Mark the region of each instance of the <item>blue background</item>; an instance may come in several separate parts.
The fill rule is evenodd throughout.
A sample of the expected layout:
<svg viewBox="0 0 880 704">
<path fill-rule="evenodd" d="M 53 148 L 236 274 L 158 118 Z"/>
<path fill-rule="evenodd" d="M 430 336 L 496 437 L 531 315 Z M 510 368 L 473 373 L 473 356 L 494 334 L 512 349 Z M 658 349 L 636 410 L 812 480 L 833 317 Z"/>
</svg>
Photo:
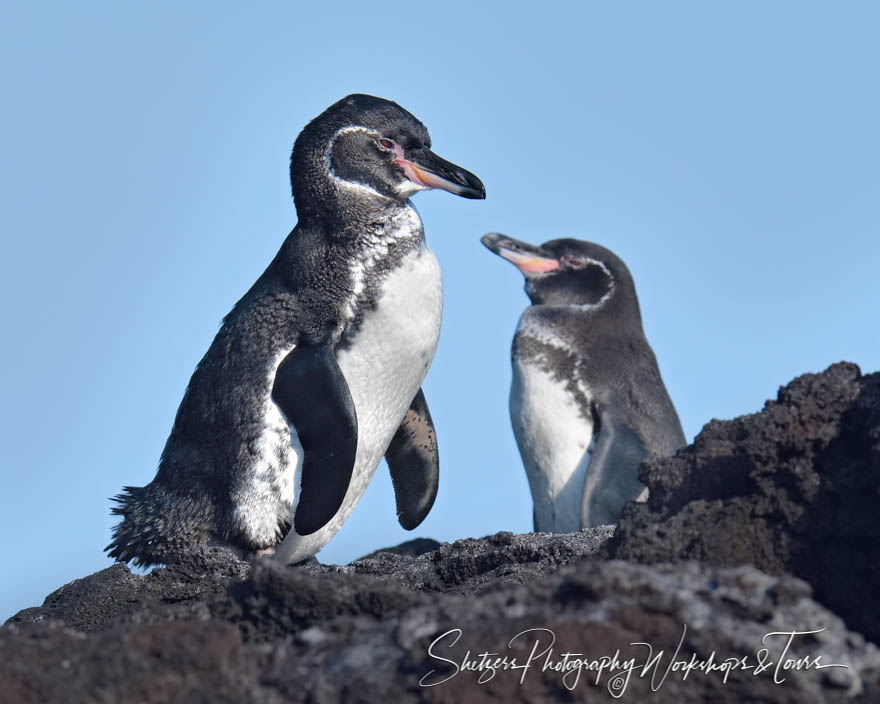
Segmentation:
<svg viewBox="0 0 880 704">
<path fill-rule="evenodd" d="M 5 3 L 0 17 L 2 260 L 0 547 L 0 620 L 68 581 L 109 565 L 101 550 L 111 539 L 110 497 L 124 485 L 150 481 L 186 383 L 225 314 L 265 267 L 295 222 L 287 174 L 290 145 L 306 121 L 349 92 L 367 92 L 397 101 L 427 123 L 437 153 L 477 173 L 488 187 L 485 203 L 432 192 L 414 198 L 445 275 L 445 313 L 440 345 L 425 386 L 441 442 L 441 488 L 433 512 L 412 535 L 397 526 L 390 482 L 383 464 L 351 519 L 318 558 L 338 563 L 418 535 L 444 540 L 531 528 L 531 501 L 507 415 L 510 340 L 526 301 L 519 272 L 480 246 L 479 236 L 494 229 L 534 243 L 565 235 L 592 239 L 613 249 L 628 263 L 637 284 L 646 330 L 689 439 L 709 420 L 754 412 L 790 378 L 846 358 L 870 372 L 880 367 L 877 267 L 880 260 L 879 11 L 873 3 L 542 3 L 262 3 L 250 10 L 239 3 Z"/>
</svg>

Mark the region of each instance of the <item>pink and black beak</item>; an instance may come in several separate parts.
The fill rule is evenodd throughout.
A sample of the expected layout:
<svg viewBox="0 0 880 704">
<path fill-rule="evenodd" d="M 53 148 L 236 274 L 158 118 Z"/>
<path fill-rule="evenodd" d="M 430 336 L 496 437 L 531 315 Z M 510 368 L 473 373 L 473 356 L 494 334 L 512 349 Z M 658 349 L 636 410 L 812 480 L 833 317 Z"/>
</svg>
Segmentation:
<svg viewBox="0 0 880 704">
<path fill-rule="evenodd" d="M 427 188 L 438 188 L 462 197 L 472 199 L 485 199 L 486 193 L 484 185 L 474 174 L 438 156 L 426 147 L 404 150 L 398 146 L 395 152 L 395 162 L 402 167 L 409 180 Z"/>
<path fill-rule="evenodd" d="M 532 245 L 498 233 L 488 233 L 481 238 L 481 242 L 494 253 L 512 263 L 526 276 L 538 274 L 543 274 L 560 269 L 560 261 L 540 247 Z"/>
</svg>

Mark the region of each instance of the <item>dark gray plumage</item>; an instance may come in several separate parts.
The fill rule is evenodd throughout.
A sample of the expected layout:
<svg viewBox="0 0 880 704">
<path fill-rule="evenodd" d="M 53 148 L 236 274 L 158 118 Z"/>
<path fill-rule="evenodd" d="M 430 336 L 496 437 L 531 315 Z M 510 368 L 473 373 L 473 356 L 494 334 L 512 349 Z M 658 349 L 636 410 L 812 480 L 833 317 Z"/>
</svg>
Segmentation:
<svg viewBox="0 0 880 704">
<path fill-rule="evenodd" d="M 493 252 L 515 264 L 525 276 L 527 293 L 532 303 L 521 317 L 512 347 L 513 375 L 510 408 L 515 435 L 528 475 L 535 506 L 535 530 L 565 532 L 615 522 L 625 502 L 639 498 L 645 489 L 638 479 L 639 462 L 650 453 L 671 454 L 685 443 L 679 419 L 662 381 L 656 359 L 644 335 L 634 283 L 627 267 L 615 254 L 597 244 L 571 239 L 552 240 L 538 247 L 495 233 L 483 236 L 482 242 Z"/>
<path fill-rule="evenodd" d="M 153 481 L 143 488 L 125 487 L 113 512 L 123 517 L 107 550 L 116 560 L 147 564 L 169 562 L 195 544 L 217 542 L 248 552 L 272 552 L 287 533 L 280 556 L 291 563 L 313 555 L 332 537 L 358 501 L 380 459 L 395 438 L 389 457 L 403 523 L 412 528 L 426 516 L 436 493 L 437 471 L 436 450 L 410 449 L 409 423 L 418 425 L 416 437 L 434 434 L 420 386 L 436 348 L 441 302 L 439 270 L 409 197 L 419 190 L 437 187 L 468 198 L 485 198 L 485 190 L 476 176 L 432 154 L 427 130 L 414 116 L 394 103 L 367 95 L 351 95 L 335 104 L 307 125 L 295 142 L 290 167 L 293 196 L 299 220 L 264 273 L 232 309 L 189 382 Z"/>
</svg>

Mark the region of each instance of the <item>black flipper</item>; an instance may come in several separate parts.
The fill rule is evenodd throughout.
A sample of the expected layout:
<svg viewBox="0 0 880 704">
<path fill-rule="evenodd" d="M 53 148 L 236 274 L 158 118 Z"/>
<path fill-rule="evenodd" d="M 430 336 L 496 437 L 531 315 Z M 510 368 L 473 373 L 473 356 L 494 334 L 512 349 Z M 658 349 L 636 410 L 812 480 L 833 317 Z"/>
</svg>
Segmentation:
<svg viewBox="0 0 880 704">
<path fill-rule="evenodd" d="M 636 499 L 645 486 L 637 479 L 640 462 L 647 454 L 644 445 L 629 425 L 621 408 L 612 395 L 594 408 L 598 422 L 594 427 L 594 443 L 586 475 L 582 497 L 580 526 L 582 530 L 591 527 L 616 523 L 625 504 Z"/>
<path fill-rule="evenodd" d="M 354 466 L 357 446 L 357 421 L 356 412 L 347 383 L 339 367 L 329 343 L 299 344 L 282 361 L 277 370 L 272 391 L 272 398 L 296 430 L 304 455 L 301 472 L 300 495 L 294 519 L 294 528 L 299 535 L 307 535 L 318 531 L 333 517 L 340 507 L 349 485 Z"/>
<path fill-rule="evenodd" d="M 385 454 L 395 491 L 398 519 L 403 528 L 411 530 L 418 526 L 428 514 L 436 498 L 439 476 L 439 464 L 436 434 L 423 392 L 419 389 L 403 421 L 394 436 Z"/>
</svg>

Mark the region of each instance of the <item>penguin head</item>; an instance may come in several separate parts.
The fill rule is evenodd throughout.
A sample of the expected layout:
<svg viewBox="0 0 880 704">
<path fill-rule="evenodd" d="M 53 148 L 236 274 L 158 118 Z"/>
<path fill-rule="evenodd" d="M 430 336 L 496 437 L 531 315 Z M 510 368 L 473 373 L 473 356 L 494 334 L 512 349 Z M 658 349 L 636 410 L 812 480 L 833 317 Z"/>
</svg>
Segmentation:
<svg viewBox="0 0 880 704">
<path fill-rule="evenodd" d="M 617 301 L 631 299 L 635 301 L 634 285 L 628 269 L 621 259 L 609 250 L 595 243 L 574 239 L 557 239 L 535 246 L 498 233 L 488 233 L 481 238 L 481 242 L 494 253 L 511 262 L 522 272 L 525 278 L 525 290 L 534 305 L 575 305 L 593 309 L 604 306 L 613 300 Z"/>
<path fill-rule="evenodd" d="M 403 202 L 420 190 L 439 188 L 466 198 L 485 199 L 485 187 L 475 175 L 433 153 L 427 129 L 416 117 L 393 102 L 367 95 L 354 94 L 340 100 L 310 122 L 296 139 L 291 158 L 291 181 L 294 201 L 301 216 L 333 199 L 379 205 L 392 201 Z"/>
</svg>

